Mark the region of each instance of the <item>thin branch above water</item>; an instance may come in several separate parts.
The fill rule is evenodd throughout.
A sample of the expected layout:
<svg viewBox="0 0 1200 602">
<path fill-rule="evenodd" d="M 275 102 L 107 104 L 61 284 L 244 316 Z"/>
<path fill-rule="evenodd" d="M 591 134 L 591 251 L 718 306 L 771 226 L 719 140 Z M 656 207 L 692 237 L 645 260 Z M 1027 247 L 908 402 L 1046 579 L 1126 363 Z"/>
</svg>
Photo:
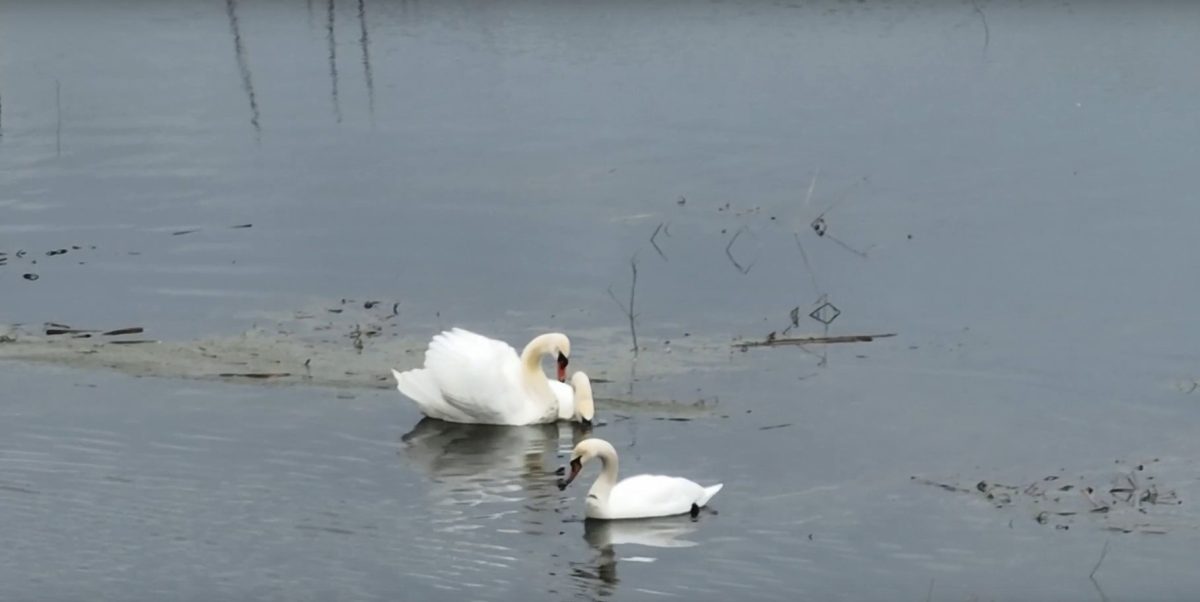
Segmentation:
<svg viewBox="0 0 1200 602">
<path fill-rule="evenodd" d="M 633 346 L 632 350 L 635 358 L 638 356 L 639 349 L 636 331 L 636 320 L 637 314 L 634 312 L 636 288 L 638 272 L 637 267 L 637 257 L 636 254 L 630 258 L 631 274 L 631 278 L 630 295 L 628 305 L 623 304 L 616 296 L 610 284 L 607 290 L 609 295 L 628 317 Z"/>
</svg>

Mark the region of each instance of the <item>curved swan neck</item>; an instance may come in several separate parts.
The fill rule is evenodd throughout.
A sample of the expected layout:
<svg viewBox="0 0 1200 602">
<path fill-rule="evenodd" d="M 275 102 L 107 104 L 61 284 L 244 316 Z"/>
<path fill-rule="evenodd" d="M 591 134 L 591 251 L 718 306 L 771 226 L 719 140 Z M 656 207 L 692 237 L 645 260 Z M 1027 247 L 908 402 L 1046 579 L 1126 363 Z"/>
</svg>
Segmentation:
<svg viewBox="0 0 1200 602">
<path fill-rule="evenodd" d="M 555 333 L 550 333 L 538 336 L 531 340 L 524 348 L 521 354 L 522 365 L 527 369 L 541 372 L 541 360 L 544 355 L 553 355 L 562 347 L 560 339 L 566 338 L 563 335 Z"/>
<path fill-rule="evenodd" d="M 521 354 L 521 360 L 524 384 L 535 404 L 535 408 L 547 422 L 557 417 L 558 405 L 557 397 L 550 387 L 549 381 L 541 366 L 541 360 L 544 355 L 569 354 L 569 342 L 565 335 L 558 333 L 550 333 L 537 336 L 527 344 Z"/>
<path fill-rule="evenodd" d="M 617 482 L 619 463 L 615 450 L 610 446 L 605 449 L 600 449 L 596 454 L 603 466 L 600 474 L 589 491 L 589 496 L 594 496 L 602 503 L 606 503 L 613 487 Z"/>
</svg>

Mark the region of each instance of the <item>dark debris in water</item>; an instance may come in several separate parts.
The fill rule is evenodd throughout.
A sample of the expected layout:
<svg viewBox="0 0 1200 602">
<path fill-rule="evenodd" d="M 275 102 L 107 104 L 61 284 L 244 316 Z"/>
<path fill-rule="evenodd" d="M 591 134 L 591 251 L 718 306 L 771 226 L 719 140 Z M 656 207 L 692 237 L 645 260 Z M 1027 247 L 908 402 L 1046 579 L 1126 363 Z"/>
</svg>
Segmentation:
<svg viewBox="0 0 1200 602">
<path fill-rule="evenodd" d="M 130 327 L 126 328 L 122 328 L 108 331 L 102 333 L 103 336 L 116 336 L 132 334 L 139 334 L 144 332 L 143 327 Z"/>
<path fill-rule="evenodd" d="M 952 481 L 941 481 L 918 476 L 909 477 L 911 481 L 955 493 L 967 494 L 983 499 L 998 509 L 1014 507 L 1025 508 L 1037 524 L 1046 525 L 1053 524 L 1057 530 L 1069 530 L 1069 525 L 1085 516 L 1104 521 L 1106 530 L 1124 533 L 1166 533 L 1166 527 L 1146 520 L 1130 520 L 1130 517 L 1152 516 L 1159 507 L 1174 507 L 1183 503 L 1174 490 L 1160 488 L 1154 475 L 1147 474 L 1146 465 L 1159 462 L 1156 458 L 1150 462 L 1131 465 L 1116 462 L 1124 466 L 1105 480 L 1079 476 L 1076 483 L 1061 484 L 1067 477 L 1061 474 L 1051 474 L 1022 485 L 1013 485 L 982 479 L 968 486 Z"/>
<path fill-rule="evenodd" d="M 103 336 L 120 336 L 134 334 L 140 334 L 144 332 L 144 327 L 128 327 L 109 330 L 103 332 L 99 329 L 93 329 L 75 328 L 65 324 L 50 322 L 43 323 L 43 333 L 48 336 L 69 335 L 73 335 L 77 338 L 88 338 L 94 333 L 98 333 Z"/>
</svg>

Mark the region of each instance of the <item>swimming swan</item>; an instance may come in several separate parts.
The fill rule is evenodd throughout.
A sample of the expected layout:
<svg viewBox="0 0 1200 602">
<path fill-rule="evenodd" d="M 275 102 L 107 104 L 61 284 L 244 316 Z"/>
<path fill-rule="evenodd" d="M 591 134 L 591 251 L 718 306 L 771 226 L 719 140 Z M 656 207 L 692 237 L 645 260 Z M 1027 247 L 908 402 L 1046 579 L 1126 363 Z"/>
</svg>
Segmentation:
<svg viewBox="0 0 1200 602">
<path fill-rule="evenodd" d="M 570 475 L 559 483 L 560 490 L 566 488 L 581 471 L 583 464 L 594 458 L 599 458 L 602 465 L 601 473 L 587 494 L 586 517 L 598 519 L 632 519 L 657 517 L 688 513 L 695 515 L 722 488 L 723 484 L 705 487 L 685 478 L 654 475 L 637 475 L 617 482 L 618 468 L 617 453 L 611 444 L 601 439 L 593 438 L 580 442 L 573 450 L 570 462 Z"/>
<path fill-rule="evenodd" d="M 564 380 L 570 352 L 569 339 L 562 333 L 543 334 L 530 341 L 519 356 L 509 344 L 459 328 L 454 328 L 433 337 L 425 354 L 424 367 L 403 372 L 392 369 L 399 391 L 415 401 L 423 413 L 430 417 L 457 423 L 509 425 L 523 425 L 555 422 L 559 414 L 559 401 L 541 367 L 541 358 L 546 355 L 556 357 L 558 380 Z"/>
</svg>

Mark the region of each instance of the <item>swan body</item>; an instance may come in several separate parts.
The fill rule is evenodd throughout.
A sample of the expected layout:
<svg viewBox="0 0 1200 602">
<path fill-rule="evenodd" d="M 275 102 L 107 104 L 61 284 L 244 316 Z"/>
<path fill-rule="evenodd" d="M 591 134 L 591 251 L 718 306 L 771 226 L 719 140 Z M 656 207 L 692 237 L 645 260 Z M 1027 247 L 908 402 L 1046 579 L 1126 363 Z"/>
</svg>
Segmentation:
<svg viewBox="0 0 1200 602">
<path fill-rule="evenodd" d="M 570 352 L 569 338 L 560 333 L 543 334 L 530 341 L 519 356 L 509 344 L 459 328 L 454 328 L 433 337 L 425 354 L 424 367 L 403 372 L 393 370 L 399 392 L 414 400 L 426 416 L 450 422 L 474 424 L 523 425 L 554 422 L 558 418 L 559 401 L 541 367 L 541 358 L 546 355 L 557 356 L 559 380 L 564 378 Z"/>
<path fill-rule="evenodd" d="M 615 450 L 611 444 L 601 439 L 592 438 L 580 442 L 572 452 L 570 476 L 558 486 L 563 489 L 572 482 L 581 470 L 583 464 L 594 458 L 599 458 L 602 464 L 602 472 L 588 492 L 586 510 L 586 517 L 605 520 L 650 518 L 689 513 L 694 514 L 722 489 L 723 483 L 705 487 L 685 478 L 656 475 L 637 475 L 617 482 L 618 458 Z"/>
<path fill-rule="evenodd" d="M 590 425 L 594 417 L 594 401 L 589 377 L 583 371 L 576 371 L 570 379 L 570 385 L 561 382 L 549 381 L 550 386 L 558 401 L 558 420 L 580 422 L 586 425 Z"/>
</svg>

